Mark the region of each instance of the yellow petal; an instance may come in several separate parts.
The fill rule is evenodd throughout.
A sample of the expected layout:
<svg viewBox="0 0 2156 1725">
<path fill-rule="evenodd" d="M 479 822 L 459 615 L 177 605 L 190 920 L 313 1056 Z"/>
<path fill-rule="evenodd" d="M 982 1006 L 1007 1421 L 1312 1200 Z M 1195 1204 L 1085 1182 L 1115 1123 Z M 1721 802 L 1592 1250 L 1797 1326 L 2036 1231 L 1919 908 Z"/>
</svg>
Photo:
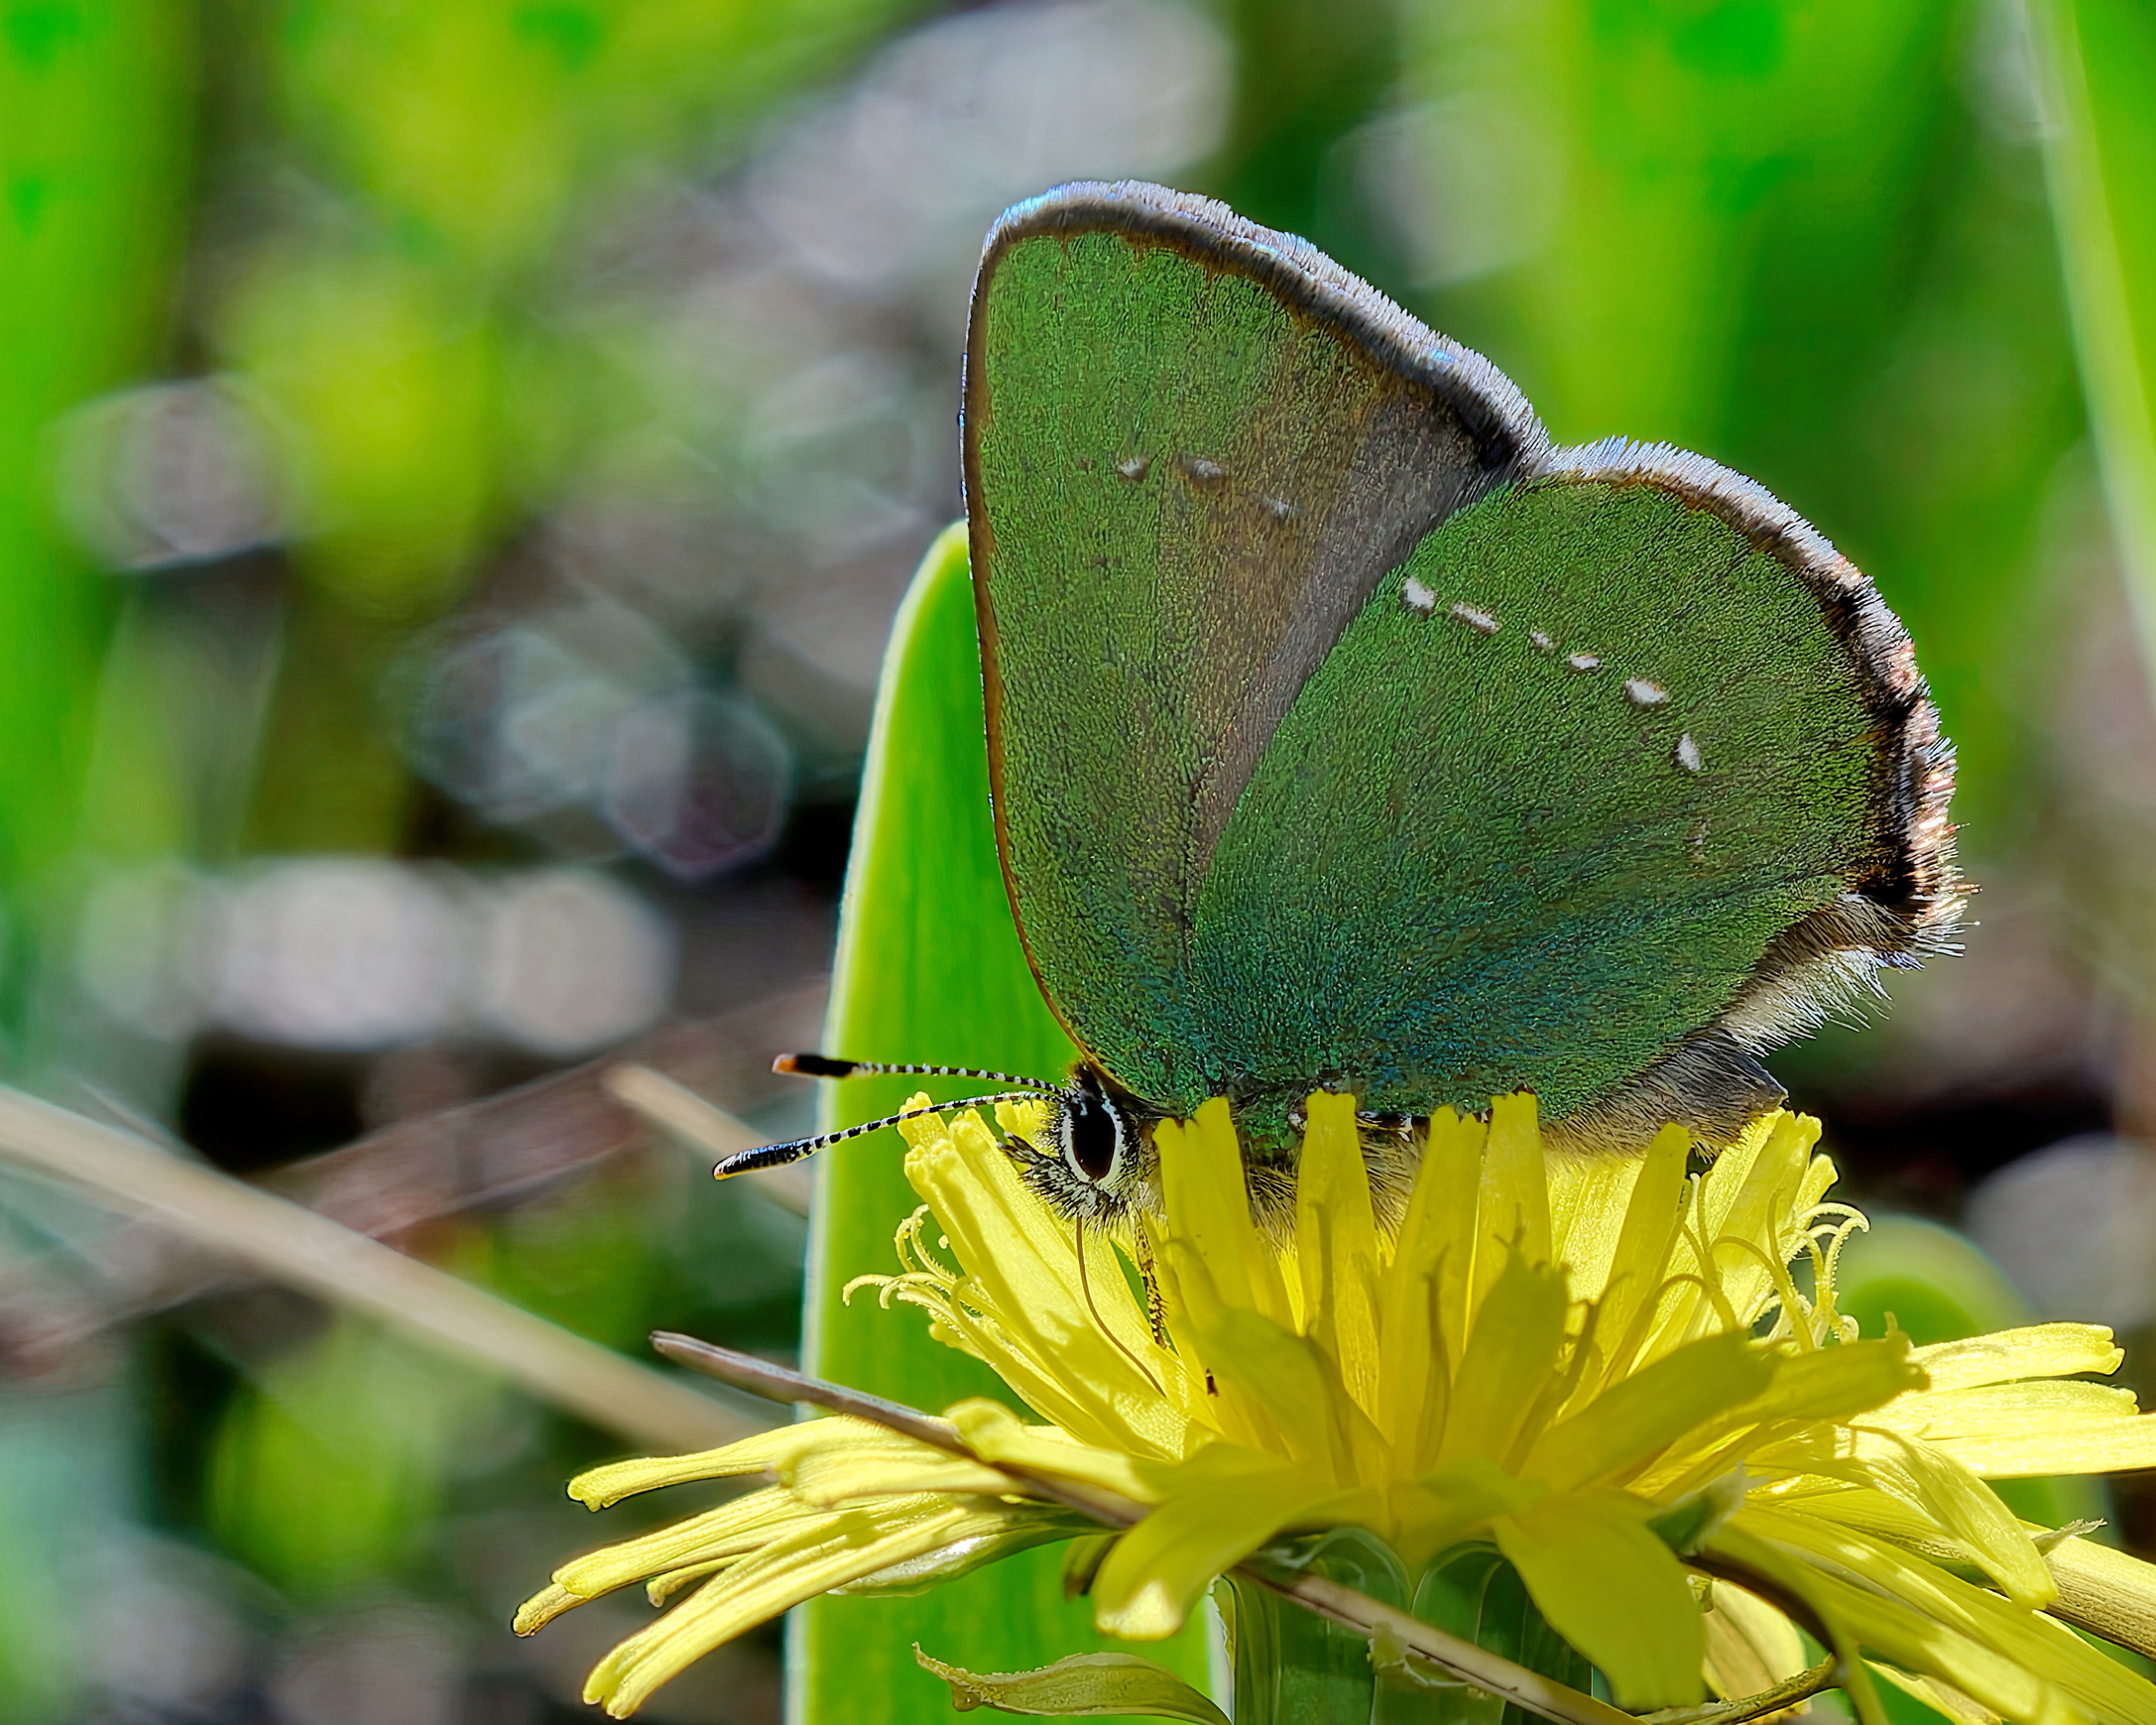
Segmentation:
<svg viewBox="0 0 2156 1725">
<path fill-rule="evenodd" d="M 1618 1705 L 1634 1712 L 1696 1703 L 1702 1698 L 1705 1639 L 1699 1610 L 1682 1565 L 1643 1522 L 1637 1506 L 1611 1495 L 1555 1494 L 1522 1517 L 1500 1517 L 1493 1523 L 1494 1539 L 1554 1630 L 1609 1676 Z"/>
<path fill-rule="evenodd" d="M 1410 1490 L 1393 1492 L 1391 1508 L 1400 1528 L 1393 1545 L 1411 1569 L 1498 1515 L 1523 1515 L 1548 1496 L 1548 1488 L 1539 1481 L 1520 1479 L 1488 1460 L 1471 1457 L 1452 1462 L 1430 1472 Z"/>
<path fill-rule="evenodd" d="M 1931 1563 L 1862 1534 L 1787 1510 L 1748 1506 L 1709 1542 L 1720 1550 L 1730 1536 L 1763 1535 L 1784 1551 L 1806 1560 L 1814 1587 L 1825 1587 L 1835 1610 L 1870 1648 L 1891 1663 L 1938 1676 L 2008 1718 L 2026 1718 L 2058 1705 L 2042 1691 L 2060 1692 L 2103 1725 L 2156 1725 L 2156 1688 L 2078 1638 L 2044 1614 L 2019 1607 Z M 1862 1578 L 1864 1588 L 1841 1579 L 1845 1574 Z"/>
<path fill-rule="evenodd" d="M 1868 1485 L 1856 1485 L 1816 1475 L 1807 1479 L 1785 1480 L 1755 1489 L 1750 1498 L 1756 1503 L 1862 1529 L 1925 1555 L 1945 1560 L 1940 1554 L 1951 1551 L 1954 1563 L 1968 1563 L 1967 1553 L 1940 1529 L 1936 1518 L 1902 1498 Z"/>
<path fill-rule="evenodd" d="M 1362 1475 L 1362 1463 L 1382 1447 L 1368 1419 L 1340 1384 L 1331 1361 L 1313 1340 L 1295 1335 L 1255 1312 L 1224 1309 L 1200 1333 L 1201 1344 L 1215 1364 L 1214 1375 L 1224 1392 L 1233 1389 L 1247 1404 L 1261 1408 L 1279 1439 L 1270 1446 L 1317 1468 L 1325 1478 L 1344 1481 Z"/>
<path fill-rule="evenodd" d="M 1831 1165 L 1809 1155 L 1820 1131 L 1817 1120 L 1784 1112 L 1756 1125 L 1720 1158 L 1700 1184 L 1694 1225 L 1710 1245 L 1711 1278 L 1741 1325 L 1748 1325 L 1775 1294 L 1774 1278 L 1764 1258 L 1783 1263 L 1797 1250 L 1810 1209 L 1833 1176 Z M 1649 1358 L 1688 1337 L 1707 1321 L 1706 1301 L 1696 1294 L 1679 1305 L 1690 1304 L 1692 1329 L 1679 1333 L 1664 1325 L 1649 1350 Z M 1733 1243 L 1749 1242 L 1749 1251 Z"/>
<path fill-rule="evenodd" d="M 1954 1670 L 1972 1692 L 1982 1694 L 1995 1705 L 2004 1698 L 2011 1716 L 2030 1725 L 2095 1725 L 2069 1699 L 2007 1657 L 1909 1607 L 1905 1602 L 1815 1568 L 1797 1555 L 1732 1522 L 1717 1532 L 1709 1546 L 1718 1562 L 1766 1579 L 1781 1593 L 1804 1604 L 1827 1631 L 1842 1662 L 1849 1697 L 1868 1725 L 1885 1719 L 1862 1649 L 1868 1649 L 1917 1673 Z"/>
<path fill-rule="evenodd" d="M 1381 1283 L 1379 1324 L 1385 1342 L 1380 1352 L 1377 1420 L 1387 1442 L 1400 1452 L 1427 1461 L 1443 1420 L 1451 1364 L 1458 1359 L 1467 1329 L 1463 1291 L 1471 1258 L 1482 1150 L 1488 1130 L 1443 1108 L 1431 1118 L 1410 1197 Z M 1419 1442 L 1426 1431 L 1433 1435 L 1429 1445 Z"/>
<path fill-rule="evenodd" d="M 1978 1476 L 1987 1479 L 2025 1478 L 2056 1474 L 2116 1472 L 2156 1467 L 2156 1415 L 2013 1436 L 1937 1439 L 1937 1447 Z"/>
<path fill-rule="evenodd" d="M 1293 1310 L 1269 1250 L 1252 1218 L 1241 1148 L 1226 1100 L 1213 1097 L 1190 1122 L 1161 1122 L 1155 1129 L 1164 1206 L 1175 1236 L 1211 1269 L 1219 1299 L 1232 1308 L 1259 1312 L 1280 1326 L 1293 1328 Z"/>
<path fill-rule="evenodd" d="M 1442 1109 L 1431 1121 L 1415 1193 L 1416 1205 L 1424 1205 L 1425 1221 L 1416 1243 L 1423 1255 L 1420 1266 L 1432 1273 L 1437 1314 L 1442 1325 L 1443 1357 L 1456 1362 L 1462 1357 L 1472 1313 L 1471 1292 L 1480 1230 L 1480 1196 L 1489 1128 L 1482 1123 Z M 1403 1238 L 1400 1250 L 1404 1255 L 1409 1243 Z"/>
<path fill-rule="evenodd" d="M 664 1606 L 685 1588 L 740 1561 L 740 1557 L 729 1557 L 686 1565 L 652 1576 L 645 1583 L 646 1596 L 654 1607 Z"/>
<path fill-rule="evenodd" d="M 2089 1539 L 2049 1537 L 2047 1530 L 2026 1523 L 2023 1530 L 2042 1544 L 2044 1560 L 2060 1593 L 2056 1614 L 2066 1621 L 2141 1653 L 2156 1657 L 2156 1566 Z M 1796 1513 L 1860 1529 L 1931 1560 L 1950 1565 L 1968 1563 L 1967 1551 L 1942 1536 L 1927 1518 L 1875 1490 L 1854 1489 L 1778 1501 Z"/>
<path fill-rule="evenodd" d="M 1961 1692 L 1935 1678 L 1903 1670 L 1882 1662 L 1866 1662 L 1873 1672 L 1957 1725 L 2002 1725 L 1998 1715 Z"/>
<path fill-rule="evenodd" d="M 1995 1581 L 2009 1598 L 2025 1606 L 2045 1606 L 2057 1598 L 2057 1586 L 2030 1537 L 1998 1497 L 1947 1453 L 1902 1435 L 1858 1429 L 1858 1457 L 1872 1481 L 1891 1495 L 1927 1511 L 1939 1526 L 1967 1549 L 1973 1561 Z"/>
<path fill-rule="evenodd" d="M 1523 1464 L 1522 1470 L 1565 1490 L 1621 1474 L 1732 1406 L 1749 1402 L 1763 1393 L 1782 1362 L 1737 1332 L 1690 1343 L 1619 1383 L 1542 1435 Z"/>
<path fill-rule="evenodd" d="M 1378 1240 L 1353 1096 L 1319 1092 L 1306 1100 L 1307 1125 L 1296 1174 L 1296 1245 L 1306 1330 L 1331 1357 L 1347 1390 L 1366 1411 L 1376 1411 L 1379 1370 L 1377 1298 Z"/>
<path fill-rule="evenodd" d="M 1436 1462 L 1472 1455 L 1503 1462 L 1521 1435 L 1520 1427 L 1552 1382 L 1565 1327 L 1568 1300 L 1562 1274 L 1521 1254 L 1508 1254 L 1480 1305 L 1455 1379 Z"/>
<path fill-rule="evenodd" d="M 978 1532 L 993 1532 L 1009 1518 L 997 1511 L 950 1505 L 931 1498 L 916 1498 L 834 1514 L 765 1548 L 709 1580 L 651 1627 L 621 1643 L 590 1673 L 583 1696 L 618 1718 L 627 1716 L 689 1663 L 740 1633 L 821 1593 Z"/>
<path fill-rule="evenodd" d="M 1222 1294 L 1211 1265 L 1182 1237 L 1166 1240 L 1157 1267 L 1179 1345 L 1186 1341 L 1209 1368 L 1221 1430 L 1233 1441 L 1322 1468 L 1329 1479 L 1351 1478 L 1358 1460 L 1382 1448 L 1375 1427 L 1340 1385 L 1334 1365 L 1317 1344 L 1266 1314 L 1231 1304 Z"/>
<path fill-rule="evenodd" d="M 1736 1458 L 1805 1472 L 1810 1434 L 1791 1437 L 1776 1445 L 1775 1427 L 1818 1426 L 1876 1408 L 1922 1380 L 1908 1361 L 1906 1341 L 1895 1338 L 1834 1345 L 1784 1357 L 1769 1387 L 1759 1396 L 1705 1422 L 1632 1483 L 1634 1489 L 1662 1499 L 1695 1488 L 1723 1472 Z"/>
<path fill-rule="evenodd" d="M 1476 1193 L 1480 1185 L 1480 1163 L 1486 1128 L 1472 1118 L 1462 1118 L 1449 1109 L 1439 1109 L 1429 1122 L 1424 1148 L 1396 1238 L 1393 1262 L 1413 1274 L 1425 1274 L 1442 1259 L 1463 1249 L 1470 1237 Z"/>
<path fill-rule="evenodd" d="M 570 1481 L 567 1494 L 594 1510 L 606 1508 L 632 1495 L 665 1486 L 708 1479 L 748 1475 L 768 1471 L 792 1440 L 794 1427 L 780 1426 L 716 1449 L 676 1456 L 625 1460 L 590 1469 Z"/>
<path fill-rule="evenodd" d="M 1597 1341 L 1604 1354 L 1604 1374 L 1627 1370 L 1644 1337 L 1666 1275 L 1670 1245 L 1681 1223 L 1690 1138 L 1681 1128 L 1670 1127 L 1655 1138 L 1638 1168 L 1623 1208 L 1573 1225 L 1560 1256 L 1574 1268 L 1573 1297 L 1601 1300 Z"/>
<path fill-rule="evenodd" d="M 810 1509 L 779 1488 L 768 1488 L 746 1495 L 716 1509 L 571 1560 L 554 1571 L 554 1581 L 585 1598 L 595 1597 L 660 1572 L 717 1558 L 754 1551 L 808 1525 L 828 1520 L 831 1513 Z"/>
<path fill-rule="evenodd" d="M 1539 1130 L 1535 1096 L 1523 1093 L 1493 1100 L 1479 1195 L 1478 1262 L 1474 1286 L 1478 1294 L 1496 1282 L 1506 1253 L 1515 1253 L 1537 1267 L 1550 1265 L 1552 1236 L 1545 1153 Z M 1483 1269 L 1484 1253 L 1490 1253 L 1488 1270 Z"/>
<path fill-rule="evenodd" d="M 2019 1379 L 2087 1373 L 2108 1374 L 2116 1369 L 2124 1355 L 2111 1341 L 2112 1332 L 2104 1326 L 2062 1322 L 2029 1326 L 1915 1349 L 1911 1358 L 1925 1371 L 1932 1391 L 1947 1391 Z"/>
<path fill-rule="evenodd" d="M 1552 1260 L 1566 1266 L 1575 1299 L 1597 1300 L 1606 1290 L 1630 1201 L 1653 1155 L 1651 1146 L 1647 1156 L 1583 1156 L 1551 1157 L 1548 1166 Z"/>
<path fill-rule="evenodd" d="M 1279 1535 L 1329 1506 L 1342 1507 L 1342 1493 L 1310 1471 L 1275 1458 L 1218 1444 L 1179 1466 L 1174 1493 L 1119 1540 L 1102 1564 L 1093 1584 L 1098 1628 L 1134 1640 L 1159 1639 L 1176 1632 L 1213 1578 Z"/>
<path fill-rule="evenodd" d="M 1206 1431 L 1201 1438 L 1194 1417 L 1182 1454 L 1195 1453 L 1208 1437 L 1217 1437 L 1258 1450 L 1279 1450 L 1283 1443 L 1262 1404 L 1247 1397 L 1234 1374 L 1224 1388 L 1209 1369 L 1207 1331 L 1218 1324 L 1225 1308 L 1208 1268 L 1198 1256 L 1171 1239 L 1154 1239 L 1151 1275 L 1157 1294 L 1157 1309 L 1171 1348 L 1195 1381 L 1204 1384 L 1202 1421 Z"/>
<path fill-rule="evenodd" d="M 1024 1493 L 1024 1485 L 992 1467 L 894 1432 L 887 1432 L 888 1442 L 877 1447 L 835 1446 L 807 1449 L 790 1458 L 779 1470 L 782 1481 L 800 1503 L 826 1510 L 863 1499 L 923 1493 L 996 1495 Z"/>
<path fill-rule="evenodd" d="M 946 1542 L 837 1587 L 834 1591 L 857 1597 L 907 1597 L 917 1595 L 1026 1550 L 1086 1535 L 1096 1524 L 1070 1510 L 1042 1504 L 1012 1504 L 999 1507 L 982 1505 L 985 1513 L 1005 1516 L 1001 1525 L 970 1525 Z"/>
<path fill-rule="evenodd" d="M 1865 1421 L 1930 1441 L 2023 1435 L 2038 1429 L 2061 1429 L 2134 1417 L 2139 1411 L 2131 1391 L 2082 1381 L 2037 1379 L 1936 1393 L 1906 1393 L 1868 1416 Z"/>
<path fill-rule="evenodd" d="M 1703 1625 L 1707 1648 L 1706 1669 L 1710 1684 L 1721 1699 L 1736 1699 L 1761 1693 L 1805 1670 L 1810 1663 L 1799 1630 L 1781 1611 L 1753 1593 L 1730 1581 L 1716 1579 L 1704 1604 Z"/>
<path fill-rule="evenodd" d="M 1057 1429 L 1026 1424 L 1002 1406 L 983 1398 L 956 1405 L 947 1412 L 967 1445 L 985 1460 L 1011 1464 L 1107 1489 L 1139 1501 L 1148 1500 L 1150 1471 L 1138 1459 L 1120 1452 L 1077 1443 Z"/>
<path fill-rule="evenodd" d="M 571 1592 L 557 1584 L 548 1584 L 520 1606 L 513 1620 L 513 1632 L 520 1636 L 529 1636 L 567 1611 L 586 1602 L 585 1596 Z"/>
<path fill-rule="evenodd" d="M 1378 1385 L 1373 1415 L 1386 1446 L 1395 1455 L 1414 1455 L 1423 1430 L 1441 1431 L 1445 1400 L 1449 1394 L 1450 1362 L 1444 1354 L 1440 1315 L 1435 1306 L 1436 1278 L 1430 1271 L 1404 1271 L 1395 1260 L 1381 1280 L 1379 1333 L 1384 1340 L 1377 1357 Z"/>
<path fill-rule="evenodd" d="M 1180 1364 L 1152 1341 L 1148 1322 L 1105 1241 L 1090 1239 L 1081 1264 L 1077 1231 L 1038 1201 L 979 1120 L 968 1113 L 943 1130 L 918 1133 L 907 1161 L 907 1176 L 929 1204 L 964 1273 L 938 1312 L 952 1338 L 989 1364 L 1019 1397 L 1053 1423 L 1090 1441 L 1166 1456 L 1184 1452 L 1184 1421 L 1162 1389 L 1181 1384 Z"/>
</svg>

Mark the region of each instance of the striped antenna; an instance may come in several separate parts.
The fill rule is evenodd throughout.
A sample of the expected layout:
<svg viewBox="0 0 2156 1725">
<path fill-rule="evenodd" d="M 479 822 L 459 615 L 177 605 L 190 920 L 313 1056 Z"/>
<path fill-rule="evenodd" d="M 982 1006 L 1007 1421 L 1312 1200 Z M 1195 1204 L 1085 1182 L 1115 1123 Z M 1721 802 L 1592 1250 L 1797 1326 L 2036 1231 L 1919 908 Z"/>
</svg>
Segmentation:
<svg viewBox="0 0 2156 1725">
<path fill-rule="evenodd" d="M 1012 1085 L 1025 1091 L 1048 1093 L 1060 1088 L 1056 1084 L 1017 1074 L 958 1066 L 911 1063 L 892 1063 L 850 1060 L 811 1052 L 795 1052 L 779 1055 L 774 1061 L 773 1070 L 778 1073 L 836 1079 L 875 1075 L 912 1075 L 962 1077 Z"/>
<path fill-rule="evenodd" d="M 736 1153 L 721 1160 L 714 1168 L 714 1177 L 721 1180 L 758 1171 L 788 1166 L 824 1148 L 911 1119 L 1006 1101 L 1036 1099 L 1047 1086 L 990 1094 L 914 1108 L 834 1132 Z"/>
</svg>

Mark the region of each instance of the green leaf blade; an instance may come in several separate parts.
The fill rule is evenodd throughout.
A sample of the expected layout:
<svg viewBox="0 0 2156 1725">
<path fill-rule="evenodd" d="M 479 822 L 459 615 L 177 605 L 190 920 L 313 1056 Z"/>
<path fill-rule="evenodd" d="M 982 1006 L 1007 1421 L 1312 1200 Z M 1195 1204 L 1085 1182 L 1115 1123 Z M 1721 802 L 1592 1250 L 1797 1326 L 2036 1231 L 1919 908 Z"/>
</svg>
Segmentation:
<svg viewBox="0 0 2156 1725">
<path fill-rule="evenodd" d="M 895 628 L 869 750 L 834 975 L 825 1050 L 844 1056 L 975 1065 L 1057 1079 L 1076 1052 L 1042 999 L 1023 957 L 1003 884 L 990 807 L 978 645 L 963 530 L 954 527 L 931 547 Z M 1058 1546 L 1020 1553 L 912 1599 L 820 1598 L 797 1613 L 788 1660 L 798 1725 L 922 1725 L 950 1718 L 947 1693 L 913 1666 L 908 1644 L 932 1646 L 973 1670 L 1018 1671 L 1106 1646 L 1092 1627 L 1090 1601 L 1065 1599 Z M 807 1368 L 817 1375 L 933 1411 L 975 1394 L 1017 1400 L 981 1365 L 934 1341 L 916 1314 L 841 1301 L 844 1283 L 860 1274 L 896 1268 L 892 1236 L 918 1201 L 904 1179 L 898 1135 L 887 1131 L 836 1147 L 820 1157 L 803 1341 Z M 948 1098 L 980 1091 L 970 1082 L 869 1077 L 829 1086 L 824 1120 L 834 1128 L 891 1113 L 917 1089 Z M 1185 1678 L 1202 1683 L 1208 1665 L 1202 1628 L 1150 1650 Z"/>
</svg>

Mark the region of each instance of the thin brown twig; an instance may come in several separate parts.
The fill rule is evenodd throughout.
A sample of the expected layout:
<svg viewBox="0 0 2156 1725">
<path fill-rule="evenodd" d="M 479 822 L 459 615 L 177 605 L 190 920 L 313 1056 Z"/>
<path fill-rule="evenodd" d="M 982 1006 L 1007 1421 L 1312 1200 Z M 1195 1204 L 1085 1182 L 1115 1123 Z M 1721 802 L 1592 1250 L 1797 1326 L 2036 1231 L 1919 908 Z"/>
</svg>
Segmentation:
<svg viewBox="0 0 2156 1725">
<path fill-rule="evenodd" d="M 898 1403 L 856 1390 L 816 1380 L 770 1361 L 675 1332 L 656 1331 L 649 1338 L 654 1349 L 665 1358 L 732 1387 L 779 1403 L 804 1402 L 877 1423 L 956 1454 L 972 1456 L 949 1423 Z M 812 1396 L 801 1394 L 803 1385 L 818 1392 Z"/>
<path fill-rule="evenodd" d="M 76 1115 L 19 1090 L 0 1085 L 0 1159 L 82 1191 L 107 1208 L 137 1215 L 293 1287 L 382 1319 L 430 1345 L 463 1355 L 547 1401 L 642 1443 L 680 1449 L 711 1448 L 765 1427 L 692 1388 L 314 1211 L 181 1157 L 137 1135 Z"/>
<path fill-rule="evenodd" d="M 718 1159 L 757 1147 L 766 1140 L 733 1116 L 679 1082 L 646 1064 L 624 1060 L 606 1068 L 597 1080 L 604 1093 L 645 1119 Z M 795 1166 L 751 1170 L 741 1176 L 767 1197 L 797 1215 L 808 1215 L 814 1182 L 808 1167 Z"/>
<path fill-rule="evenodd" d="M 669 1025 L 604 1056 L 517 1087 L 393 1124 L 347 1145 L 247 1179 L 358 1232 L 397 1242 L 438 1218 L 519 1203 L 631 1158 L 654 1139 L 651 1118 L 612 1094 L 607 1077 L 631 1060 L 667 1079 L 747 1097 L 766 1079 L 769 1044 L 808 1038 L 822 1018 L 823 986 L 817 983 L 771 995 L 717 1019 Z M 66 1371 L 105 1330 L 257 1278 L 261 1273 L 178 1229 L 139 1223 L 75 1243 L 83 1272 L 61 1293 L 48 1286 L 0 1302 L 0 1372 L 39 1375 Z M 167 1140 L 161 1127 L 129 1118 L 124 1106 L 91 1091 L 92 1104 L 74 1111 L 157 1144 Z M 722 1135 L 734 1149 L 757 1141 L 751 1130 L 698 1098 L 696 1140 Z M 782 1205 L 802 1207 L 801 1192 L 759 1181 Z"/>
<path fill-rule="evenodd" d="M 1839 1657 L 1831 1655 L 1816 1665 L 1754 1695 L 1695 1707 L 1675 1708 L 1639 1716 L 1639 1725 L 1743 1725 L 1793 1706 L 1837 1684 L 1841 1667 Z"/>
</svg>

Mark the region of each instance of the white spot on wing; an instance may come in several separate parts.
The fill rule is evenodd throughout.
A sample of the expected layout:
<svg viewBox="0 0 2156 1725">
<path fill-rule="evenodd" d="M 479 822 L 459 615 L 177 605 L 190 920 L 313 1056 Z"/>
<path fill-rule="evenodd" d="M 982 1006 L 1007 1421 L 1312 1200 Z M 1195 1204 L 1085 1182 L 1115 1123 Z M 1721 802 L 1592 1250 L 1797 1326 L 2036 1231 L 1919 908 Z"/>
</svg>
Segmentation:
<svg viewBox="0 0 2156 1725">
<path fill-rule="evenodd" d="M 1410 577 L 1402 584 L 1401 599 L 1405 608 L 1419 615 L 1428 615 L 1435 609 L 1436 599 L 1435 593 L 1417 578 Z"/>
<path fill-rule="evenodd" d="M 1703 771 L 1703 759 L 1699 746 L 1690 734 L 1686 733 L 1680 736 L 1675 749 L 1675 757 L 1679 765 L 1688 771 L 1696 774 Z"/>
<path fill-rule="evenodd" d="M 1461 602 L 1456 602 L 1450 608 L 1450 615 L 1478 632 L 1487 635 L 1497 633 L 1499 627 L 1498 621 L 1494 615 Z"/>
<path fill-rule="evenodd" d="M 1645 678 L 1630 678 L 1623 684 L 1625 696 L 1636 705 L 1649 706 L 1662 704 L 1669 699 L 1668 692 L 1659 685 Z"/>
<path fill-rule="evenodd" d="M 1584 673 L 1597 670 L 1602 662 L 1598 656 L 1588 653 L 1577 653 L 1568 657 L 1565 663 L 1572 671 Z"/>
<path fill-rule="evenodd" d="M 1151 465 L 1151 457 L 1135 455 L 1118 461 L 1116 465 L 1116 472 L 1125 479 L 1135 483 L 1142 480 L 1148 472 Z"/>
</svg>

